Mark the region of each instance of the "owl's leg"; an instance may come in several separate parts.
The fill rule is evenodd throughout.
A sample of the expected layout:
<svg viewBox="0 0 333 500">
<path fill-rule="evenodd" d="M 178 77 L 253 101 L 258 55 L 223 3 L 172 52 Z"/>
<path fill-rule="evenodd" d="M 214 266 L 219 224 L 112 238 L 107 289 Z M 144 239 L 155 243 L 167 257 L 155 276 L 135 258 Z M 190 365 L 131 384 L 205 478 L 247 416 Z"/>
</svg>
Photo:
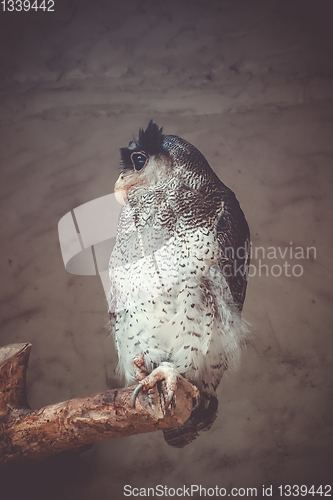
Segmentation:
<svg viewBox="0 0 333 500">
<path fill-rule="evenodd" d="M 170 404 L 177 386 L 177 373 L 169 366 L 162 364 L 151 372 L 149 375 L 141 379 L 139 384 L 134 391 L 132 397 L 132 403 L 135 408 L 135 402 L 137 397 L 140 392 L 147 393 L 156 383 L 160 381 L 165 380 L 166 387 L 167 391 L 167 397 L 165 401 L 165 407 L 168 408 Z"/>
</svg>

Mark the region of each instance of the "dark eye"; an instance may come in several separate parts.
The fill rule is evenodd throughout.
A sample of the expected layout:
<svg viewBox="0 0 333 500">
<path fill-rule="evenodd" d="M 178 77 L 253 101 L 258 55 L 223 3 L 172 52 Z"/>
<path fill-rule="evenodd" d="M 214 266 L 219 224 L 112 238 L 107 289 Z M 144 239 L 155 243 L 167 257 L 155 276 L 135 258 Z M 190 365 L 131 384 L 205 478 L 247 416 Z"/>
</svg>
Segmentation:
<svg viewBox="0 0 333 500">
<path fill-rule="evenodd" d="M 131 158 L 133 165 L 136 171 L 140 171 L 143 168 L 147 161 L 147 156 L 141 153 L 132 153 Z"/>
</svg>

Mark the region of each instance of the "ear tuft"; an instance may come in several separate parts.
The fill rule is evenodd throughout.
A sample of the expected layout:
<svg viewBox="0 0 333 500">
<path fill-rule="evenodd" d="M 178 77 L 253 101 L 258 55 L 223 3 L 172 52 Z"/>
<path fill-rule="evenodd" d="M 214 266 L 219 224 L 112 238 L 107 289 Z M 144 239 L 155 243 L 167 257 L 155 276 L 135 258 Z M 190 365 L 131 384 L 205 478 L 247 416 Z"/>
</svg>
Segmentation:
<svg viewBox="0 0 333 500">
<path fill-rule="evenodd" d="M 149 155 L 154 155 L 165 152 L 163 148 L 163 142 L 164 136 L 162 133 L 163 129 L 158 127 L 156 123 L 151 119 L 146 130 L 140 129 L 139 134 L 139 139 L 137 143 L 138 146 L 141 150 Z"/>
</svg>

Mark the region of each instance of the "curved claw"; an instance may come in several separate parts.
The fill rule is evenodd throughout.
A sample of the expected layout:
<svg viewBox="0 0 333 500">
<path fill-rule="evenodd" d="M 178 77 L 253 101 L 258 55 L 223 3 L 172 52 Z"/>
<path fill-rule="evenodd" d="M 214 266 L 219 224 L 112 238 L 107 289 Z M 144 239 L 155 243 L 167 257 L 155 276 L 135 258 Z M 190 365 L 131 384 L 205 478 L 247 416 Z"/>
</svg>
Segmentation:
<svg viewBox="0 0 333 500">
<path fill-rule="evenodd" d="M 165 401 L 165 407 L 168 408 L 171 403 L 172 399 L 174 395 L 174 391 L 172 390 L 171 389 L 168 393 L 167 397 Z"/>
<path fill-rule="evenodd" d="M 132 397 L 132 403 L 134 409 L 135 407 L 135 405 L 136 399 L 138 395 L 143 387 L 143 385 L 142 384 L 138 384 L 138 385 L 133 392 Z"/>
</svg>

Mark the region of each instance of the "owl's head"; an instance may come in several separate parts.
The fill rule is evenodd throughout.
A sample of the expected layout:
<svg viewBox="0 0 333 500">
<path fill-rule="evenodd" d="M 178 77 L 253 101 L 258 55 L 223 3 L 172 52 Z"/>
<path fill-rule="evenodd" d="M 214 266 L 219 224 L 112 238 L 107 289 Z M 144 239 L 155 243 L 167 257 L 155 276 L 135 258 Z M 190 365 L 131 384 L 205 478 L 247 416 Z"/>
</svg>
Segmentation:
<svg viewBox="0 0 333 500">
<path fill-rule="evenodd" d="M 169 181 L 176 180 L 183 185 L 197 189 L 200 183 L 206 182 L 212 178 L 217 179 L 203 155 L 191 144 L 175 135 L 164 135 L 161 129 L 151 119 L 146 130 L 140 129 L 138 139 L 130 142 L 127 148 L 121 148 L 121 158 L 120 175 L 115 185 L 116 200 L 125 205 L 128 194 L 134 189 L 143 188 L 151 189 L 155 187 L 166 186 Z"/>
</svg>

